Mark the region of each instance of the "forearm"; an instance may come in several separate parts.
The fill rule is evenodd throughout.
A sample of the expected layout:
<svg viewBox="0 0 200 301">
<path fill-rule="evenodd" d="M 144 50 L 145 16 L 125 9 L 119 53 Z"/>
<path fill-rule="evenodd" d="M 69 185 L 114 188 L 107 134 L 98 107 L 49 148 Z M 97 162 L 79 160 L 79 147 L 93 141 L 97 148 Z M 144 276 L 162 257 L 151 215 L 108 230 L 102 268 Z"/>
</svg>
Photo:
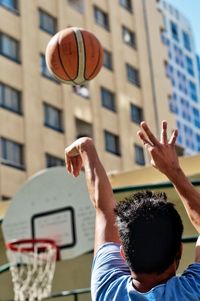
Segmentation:
<svg viewBox="0 0 200 301">
<path fill-rule="evenodd" d="M 80 152 L 82 159 L 85 171 L 85 176 L 89 193 L 93 206 L 95 207 L 96 213 L 95 239 L 94 252 L 96 252 L 103 243 L 108 242 L 120 242 L 117 228 L 115 224 L 115 217 L 114 210 L 116 203 L 112 189 L 111 185 L 107 176 L 105 169 L 100 161 L 93 143 L 90 141 L 86 144 L 82 145 Z"/>
<path fill-rule="evenodd" d="M 172 172 L 168 172 L 168 174 L 166 174 L 170 180 L 173 184 L 181 199 L 189 217 L 193 225 L 200 234 L 200 192 L 196 190 L 184 173 L 182 169 L 179 166 L 177 169 Z"/>
<path fill-rule="evenodd" d="M 87 184 L 90 197 L 92 202 L 95 209 L 100 209 L 104 211 L 108 210 L 108 208 L 115 208 L 115 200 L 111 186 L 105 170 L 102 164 L 99 159 L 98 155 L 92 141 L 88 141 L 87 143 L 81 146 L 80 152 L 82 159 L 85 171 L 85 176 Z M 109 204 L 108 202 L 109 199 Z"/>
</svg>

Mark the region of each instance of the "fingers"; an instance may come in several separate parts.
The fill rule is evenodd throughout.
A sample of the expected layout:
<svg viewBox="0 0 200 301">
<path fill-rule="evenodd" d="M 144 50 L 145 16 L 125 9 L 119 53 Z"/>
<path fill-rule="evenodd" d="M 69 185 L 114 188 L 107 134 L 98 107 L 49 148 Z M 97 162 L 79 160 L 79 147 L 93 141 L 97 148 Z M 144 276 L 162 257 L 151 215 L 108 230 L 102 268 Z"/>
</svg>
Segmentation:
<svg viewBox="0 0 200 301">
<path fill-rule="evenodd" d="M 160 142 L 158 140 L 153 134 L 147 125 L 146 122 L 142 121 L 140 125 L 143 130 L 147 136 L 149 140 L 148 143 L 150 142 L 151 143 L 155 146 L 160 144 Z M 142 138 L 141 139 L 144 141 Z"/>
<path fill-rule="evenodd" d="M 168 143 L 167 132 L 167 122 L 166 121 L 162 121 L 162 127 L 160 141 L 162 144 L 167 144 Z"/>
<path fill-rule="evenodd" d="M 153 146 L 151 143 L 146 137 L 142 131 L 138 131 L 137 134 L 140 138 L 144 144 L 146 147 L 146 145 L 150 145 Z"/>
<path fill-rule="evenodd" d="M 178 130 L 176 129 L 177 130 L 173 130 L 172 134 L 168 143 L 168 144 L 173 145 L 175 145 L 178 134 Z"/>
</svg>

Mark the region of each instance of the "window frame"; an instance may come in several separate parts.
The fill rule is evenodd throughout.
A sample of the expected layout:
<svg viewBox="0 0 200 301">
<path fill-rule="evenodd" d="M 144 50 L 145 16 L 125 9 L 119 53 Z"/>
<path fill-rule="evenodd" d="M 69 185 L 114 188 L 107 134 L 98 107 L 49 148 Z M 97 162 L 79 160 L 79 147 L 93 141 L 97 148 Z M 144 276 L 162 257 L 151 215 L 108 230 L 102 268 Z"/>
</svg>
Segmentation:
<svg viewBox="0 0 200 301">
<path fill-rule="evenodd" d="M 48 153 L 45 153 L 45 158 L 46 166 L 45 164 L 46 168 L 49 168 L 59 166 L 65 166 L 65 162 L 64 159 L 62 159 L 56 156 L 52 155 Z M 58 163 L 60 164 L 52 164 L 48 165 L 48 161 L 51 161 L 49 160 L 53 160 Z"/>
<path fill-rule="evenodd" d="M 14 0 L 15 4 L 16 5 L 12 6 L 6 5 L 6 3 L 4 3 L 4 0 L 0 0 L 0 6 L 4 8 L 17 15 L 19 15 L 19 2 L 18 0 Z"/>
<path fill-rule="evenodd" d="M 127 10 L 128 12 L 132 13 L 133 11 L 133 5 L 131 0 L 119 0 L 119 2 L 120 6 Z M 129 4 L 126 4 L 127 3 Z"/>
<path fill-rule="evenodd" d="M 108 13 L 104 11 L 100 8 L 98 6 L 94 5 L 93 7 L 94 15 L 95 23 L 102 27 L 103 28 L 108 31 L 110 31 L 109 17 Z M 100 19 L 98 17 L 98 14 L 101 14 L 101 22 Z"/>
<path fill-rule="evenodd" d="M 19 64 L 21 63 L 20 50 L 20 42 L 16 39 L 5 33 L 1 31 L 0 34 L 0 55 L 1 55 Z M 7 40 L 7 41 L 15 43 L 16 49 L 16 54 L 15 56 L 11 55 L 8 54 L 3 51 L 3 38 L 6 38 Z"/>
<path fill-rule="evenodd" d="M 138 144 L 134 143 L 134 161 L 137 165 L 144 166 L 145 164 L 145 159 L 144 150 L 142 146 Z M 140 160 L 141 158 L 141 154 L 142 156 L 142 160 Z"/>
<path fill-rule="evenodd" d="M 116 97 L 115 93 L 114 93 L 108 89 L 102 86 L 101 86 L 100 90 L 101 96 L 101 103 L 102 107 L 103 107 L 113 112 L 114 112 L 118 111 L 116 109 Z M 107 100 L 108 98 L 108 102 Z"/>
<path fill-rule="evenodd" d="M 123 24 L 121 28 L 122 32 L 122 39 L 124 43 L 134 49 L 136 49 L 136 37 L 135 32 L 134 32 L 124 25 Z M 130 37 L 130 42 L 129 42 L 125 40 L 125 36 L 127 33 Z"/>
<path fill-rule="evenodd" d="M 110 153 L 117 156 L 121 156 L 120 145 L 120 137 L 118 135 L 114 134 L 107 130 L 104 130 L 104 136 L 105 150 Z M 114 143 L 115 147 L 114 148 L 110 147 L 109 148 L 109 143 L 107 143 L 109 138 L 110 138 L 114 139 Z M 113 144 L 113 141 L 112 142 Z"/>
<path fill-rule="evenodd" d="M 58 132 L 62 133 L 64 132 L 63 125 L 63 114 L 62 109 L 60 109 L 46 102 L 43 102 L 44 120 L 44 126 L 48 128 L 52 129 Z M 49 110 L 53 110 L 51 111 L 58 114 L 57 118 L 58 120 L 58 126 L 53 124 L 50 122 L 51 118 L 50 116 L 51 112 L 49 112 Z"/>
<path fill-rule="evenodd" d="M 39 19 L 39 28 L 45 32 L 51 35 L 54 35 L 57 31 L 57 18 L 51 15 L 44 10 L 40 8 L 38 9 Z M 48 25 L 47 28 L 44 26 L 43 26 L 45 22 L 44 23 L 44 18 L 49 18 L 49 20 L 51 19 L 53 23 L 53 28 L 54 26 L 53 30 L 48 30 Z"/>
<path fill-rule="evenodd" d="M 22 115 L 22 95 L 21 91 L 18 90 L 12 87 L 1 82 L 0 83 L 0 108 L 2 108 L 10 111 L 19 115 Z M 17 101 L 16 99 L 18 109 L 16 109 L 13 107 L 9 106 L 6 102 L 6 89 L 10 90 L 10 92 L 14 92 L 16 93 Z M 12 98 L 11 101 L 12 103 Z"/>
<path fill-rule="evenodd" d="M 4 137 L 0 137 L 0 151 L 2 155 L 1 159 L 1 163 L 4 165 L 6 165 L 17 169 L 24 170 L 25 170 L 25 166 L 24 149 L 24 145 L 20 143 Z M 10 150 L 8 150 L 8 147 L 16 148 L 19 150 L 19 154 L 18 155 L 20 159 L 19 158 L 19 163 L 17 163 L 13 160 L 9 158 L 9 154 Z M 15 154 L 16 156 L 16 149 L 13 151 L 11 151 L 12 155 Z"/>
<path fill-rule="evenodd" d="M 144 115 L 142 107 L 140 107 L 132 103 L 130 103 L 130 109 L 131 117 L 131 121 L 137 124 L 140 124 L 144 119 Z M 137 116 L 135 119 L 134 116 L 135 116 L 137 115 Z M 135 110 L 135 115 L 134 112 L 134 108 Z"/>
<path fill-rule="evenodd" d="M 134 86 L 141 87 L 140 77 L 139 70 L 137 69 L 133 66 L 128 63 L 126 63 L 126 73 L 128 82 L 134 85 Z M 134 75 L 134 77 L 132 80 L 131 77 L 129 77 L 129 73 L 130 75 L 129 71 L 133 72 L 131 71 L 133 71 Z"/>
<path fill-rule="evenodd" d="M 104 56 L 103 65 L 105 68 L 111 71 L 113 71 L 113 57 L 112 52 L 106 49 L 103 49 Z M 105 63 L 105 58 L 107 57 L 108 58 L 107 60 L 108 64 Z"/>
</svg>

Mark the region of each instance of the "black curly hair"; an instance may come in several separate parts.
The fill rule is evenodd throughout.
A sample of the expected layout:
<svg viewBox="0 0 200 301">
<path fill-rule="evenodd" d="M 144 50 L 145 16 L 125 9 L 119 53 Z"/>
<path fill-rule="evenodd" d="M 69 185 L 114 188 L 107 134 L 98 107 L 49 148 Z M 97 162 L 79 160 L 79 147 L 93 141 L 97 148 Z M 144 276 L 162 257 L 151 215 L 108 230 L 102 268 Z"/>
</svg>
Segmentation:
<svg viewBox="0 0 200 301">
<path fill-rule="evenodd" d="M 116 220 L 126 259 L 131 270 L 140 273 L 155 273 L 159 274 L 164 272 L 176 259 L 178 260 L 181 258 L 177 258 L 177 254 L 180 253 L 181 239 L 183 231 L 183 225 L 180 217 L 173 204 L 167 201 L 166 193 L 156 193 L 149 191 L 143 191 L 134 194 L 119 202 L 115 208 Z"/>
</svg>

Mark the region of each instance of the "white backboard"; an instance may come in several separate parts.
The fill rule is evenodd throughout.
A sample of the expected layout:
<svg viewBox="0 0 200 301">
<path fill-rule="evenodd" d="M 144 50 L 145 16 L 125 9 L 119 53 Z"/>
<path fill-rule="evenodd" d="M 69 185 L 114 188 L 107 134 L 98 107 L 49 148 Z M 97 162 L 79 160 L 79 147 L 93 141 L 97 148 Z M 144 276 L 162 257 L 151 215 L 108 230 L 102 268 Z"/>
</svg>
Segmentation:
<svg viewBox="0 0 200 301">
<path fill-rule="evenodd" d="M 55 240 L 60 249 L 61 259 L 70 259 L 89 251 L 93 250 L 94 233 L 95 211 L 90 202 L 83 172 L 77 179 L 66 173 L 65 167 L 53 167 L 45 170 L 35 175 L 26 182 L 13 198 L 10 206 L 7 212 L 2 225 L 4 238 L 6 242 L 13 240 L 25 238 L 51 238 Z"/>
</svg>

